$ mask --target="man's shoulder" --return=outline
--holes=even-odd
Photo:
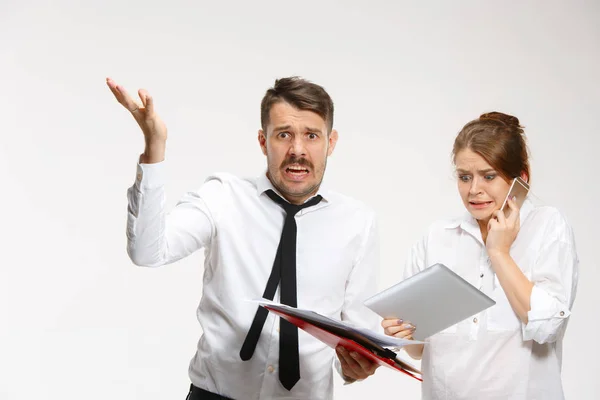
[[[208,175],[204,181],[203,185],[220,186],[234,188],[245,189],[249,189],[256,188],[256,178],[242,177],[236,175],[228,172],[214,172]]]
[[[213,172],[205,177],[200,186],[194,193],[195,196],[199,196],[210,207],[224,208],[224,206],[240,200],[245,201],[253,197],[256,192],[256,179],[243,178],[228,172]]]
[[[337,205],[343,208],[349,212],[362,213],[371,217],[375,217],[376,213],[373,207],[363,200],[341,193],[336,191],[328,190],[327,193],[332,203]]]

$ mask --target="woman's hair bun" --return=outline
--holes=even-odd
[[[491,112],[482,114],[479,118],[481,120],[493,120],[502,122],[508,126],[521,127],[519,121],[517,117],[499,112],[493,111],[495,112]]]

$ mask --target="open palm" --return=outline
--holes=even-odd
[[[154,103],[152,98],[146,90],[142,89],[137,92],[141,100],[141,104],[133,99],[122,86],[118,85],[113,79],[107,78],[106,83],[119,103],[125,107],[132,115],[142,130],[147,144],[157,143],[166,141],[167,137],[167,129],[165,124],[156,113],[154,109]]]

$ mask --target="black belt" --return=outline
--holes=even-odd
[[[185,400],[233,400],[227,397],[219,395],[197,387],[192,384],[190,386],[190,390]]]

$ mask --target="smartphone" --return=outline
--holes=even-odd
[[[520,209],[524,202],[526,198],[529,191],[529,184],[519,177],[518,177],[513,180],[508,193],[500,209],[502,211],[504,211],[505,216],[508,218],[510,214],[511,210],[507,203],[508,199],[512,196],[516,196],[515,197],[514,201]]]

